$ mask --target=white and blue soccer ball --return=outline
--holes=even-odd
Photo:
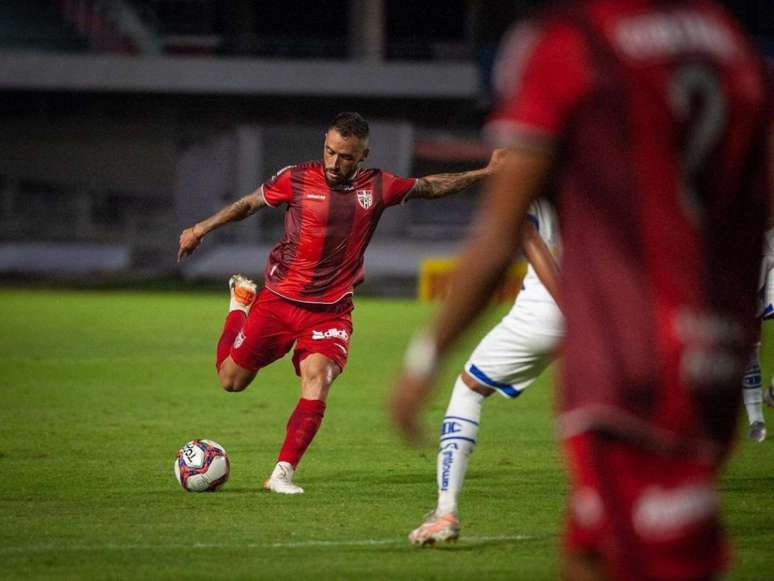
[[[187,491],[194,492],[214,491],[221,487],[229,478],[230,464],[228,456],[224,448],[215,441],[204,439],[196,439],[187,443],[178,451],[174,466],[175,475],[182,488]]]

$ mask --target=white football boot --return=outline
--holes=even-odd
[[[240,310],[248,314],[257,296],[257,287],[256,283],[240,274],[235,274],[229,279],[230,299],[229,311]]]
[[[753,441],[759,443],[765,441],[767,434],[766,424],[762,421],[756,421],[749,425],[748,438]]]
[[[292,480],[294,473],[294,467],[288,462],[281,461],[277,463],[269,479],[265,481],[263,486],[264,490],[284,494],[300,494],[304,492],[303,488],[297,485],[293,484]]]
[[[422,525],[410,533],[408,538],[413,545],[432,545],[436,543],[447,542],[454,542],[459,538],[460,532],[460,527],[459,520],[456,514],[452,512],[441,516],[437,515],[436,512],[431,512],[425,519]]]

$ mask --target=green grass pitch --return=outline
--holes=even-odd
[[[400,446],[384,415],[385,392],[411,332],[431,314],[433,308],[410,302],[357,298],[350,364],[331,392],[326,420],[297,473],[306,494],[292,498],[257,491],[270,470],[284,434],[285,422],[298,396],[298,383],[287,358],[264,370],[245,393],[227,394],[218,387],[214,371],[214,346],[225,314],[226,296],[207,293],[7,290],[1,290],[0,447],[0,576],[5,579],[471,579],[555,579],[565,482],[551,422],[552,394],[550,372],[516,402],[494,397],[485,406],[478,448],[473,456],[461,503],[463,539],[454,546],[421,550],[410,546],[405,536],[435,504],[435,439],[452,378],[477,336],[472,336],[451,358],[442,387],[425,415],[429,443],[419,451]],[[736,547],[732,579],[762,579],[774,573],[774,440],[757,446],[742,439],[722,481],[724,513]],[[177,448],[195,437],[211,438],[223,444],[232,458],[231,481],[218,493],[185,494],[174,479],[172,465]],[[774,339],[764,342],[764,378],[774,370]],[[502,308],[482,325],[493,323]]]

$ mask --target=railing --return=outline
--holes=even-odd
[[[311,59],[348,59],[351,55],[353,42],[345,25],[329,27],[322,25],[315,29],[293,26],[292,17],[286,26],[268,29],[260,24],[266,17],[266,7],[258,3],[248,6],[244,16],[240,19],[236,1],[223,2],[216,0],[56,0],[67,8],[68,19],[83,33],[94,39],[93,45],[97,48],[107,45],[109,50],[116,50],[117,33],[132,44],[129,52],[164,52],[170,54],[189,54],[234,56],[239,55],[270,58]],[[384,38],[383,57],[389,61],[465,61],[473,58],[473,47],[461,39],[440,40],[418,37]],[[138,41],[149,33],[154,37],[152,49],[145,48]],[[341,9],[340,20],[347,21],[347,2],[332,3]],[[128,20],[132,20],[132,26],[123,31],[118,25]],[[270,18],[276,19],[276,14],[271,13]],[[119,43],[118,50],[125,50]],[[106,28],[105,22],[113,26]]]
[[[160,53],[162,49],[158,34],[152,27],[147,20],[140,16],[133,6],[124,0],[56,0],[63,17],[78,33],[88,39],[93,49],[99,52],[118,52],[134,54],[140,53],[147,54]]]

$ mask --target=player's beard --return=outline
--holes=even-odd
[[[351,180],[355,173],[358,168],[354,168],[350,174],[345,176],[345,175],[335,170],[326,168],[325,171],[325,176],[326,180],[330,185],[335,186],[340,185],[347,182]]]

